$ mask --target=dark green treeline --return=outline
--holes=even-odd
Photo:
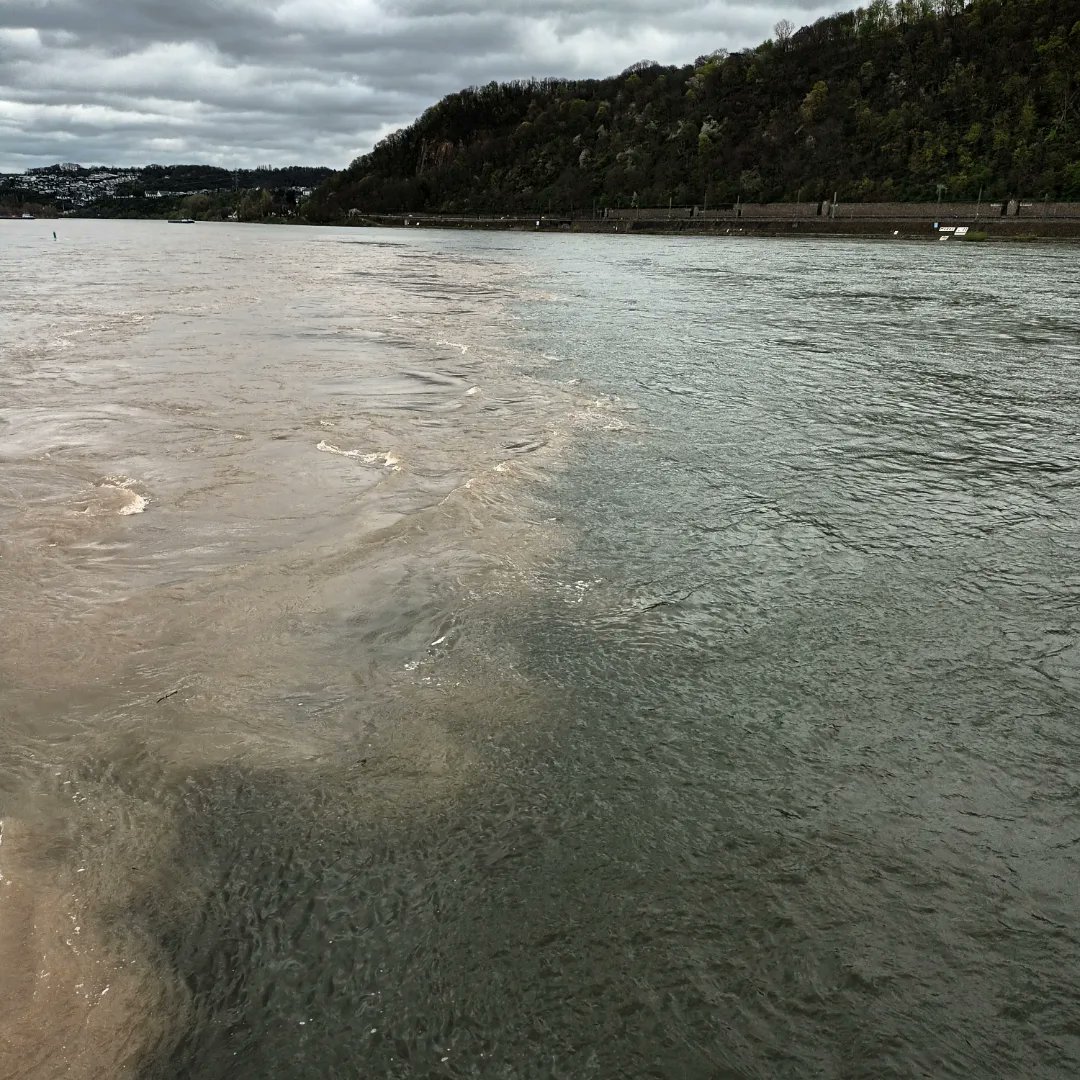
[[[779,23],[774,38],[750,50],[701,56],[689,67],[666,67],[644,61],[608,79],[523,81],[472,88],[450,95],[321,186],[304,209],[310,221],[339,221],[353,208],[365,212],[586,212],[605,207],[820,199],[875,200],[971,200],[1019,197],[1080,199],[1080,4],[1075,0],[978,0],[966,6],[952,0],[875,0],[869,7],[835,15],[798,30]]]

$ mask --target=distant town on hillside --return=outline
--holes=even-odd
[[[125,167],[64,162],[16,173],[0,173],[0,214],[30,211],[45,215],[158,217],[181,212],[222,219],[260,217],[275,213],[285,217],[333,172],[326,167],[290,166],[231,170],[203,164],[159,165]]]

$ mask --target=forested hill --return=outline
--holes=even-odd
[[[779,23],[773,39],[745,52],[707,54],[684,68],[641,62],[614,78],[493,83],[450,95],[321,186],[305,209],[310,220],[337,221],[350,211],[511,212],[591,210],[595,206],[648,206],[825,198],[837,191],[841,200],[936,200],[976,200],[1014,196],[1080,199],[1080,6],[1076,0],[978,0],[964,7],[958,0],[876,0],[867,8],[835,15],[798,30]]]

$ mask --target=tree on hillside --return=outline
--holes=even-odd
[[[599,206],[660,205],[677,202],[818,199],[934,199],[940,183],[953,199],[1080,196],[1080,26],[1075,0],[975,0],[964,8],[958,0],[874,0],[796,30],[781,19],[772,39],[748,50],[706,53],[686,67],[668,67],[643,59],[613,78],[590,80],[532,80],[470,88],[448,96],[321,186],[304,209],[311,220],[339,220],[352,208],[370,212],[425,211],[525,213]]]

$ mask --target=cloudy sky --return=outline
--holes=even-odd
[[[549,75],[590,77],[614,74],[642,58],[682,64],[722,46],[734,50],[768,38],[782,17],[799,26],[846,6],[841,0],[777,0],[765,5],[740,0],[321,0],[0,0],[0,172],[63,161],[122,164],[207,162],[230,167],[295,163],[343,166],[385,134],[407,123],[445,93],[485,81]]]

